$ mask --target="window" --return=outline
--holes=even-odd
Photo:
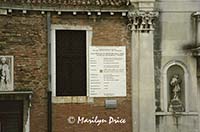
[[[56,96],[86,96],[86,31],[74,30],[56,30]]]
[[[90,44],[89,38],[91,38],[89,31],[91,29],[88,27],[73,27],[61,25],[53,25],[52,28],[52,65],[52,95],[57,97],[68,96],[87,96],[87,48],[89,42]]]

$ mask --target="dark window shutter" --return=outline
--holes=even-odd
[[[21,101],[0,101],[0,107],[1,105],[0,114],[0,132],[22,132],[23,130],[23,102]]]
[[[56,96],[86,96],[86,31],[72,30],[56,30]]]

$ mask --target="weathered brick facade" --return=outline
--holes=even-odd
[[[82,14],[75,16],[66,13],[59,16],[55,13],[52,14],[52,24],[59,24],[75,26],[89,26],[93,28],[92,33],[93,34],[92,41],[92,45],[105,46],[126,46],[127,53],[126,56],[127,63],[126,67],[127,71],[127,97],[113,98],[111,99],[117,99],[117,109],[106,109],[104,106],[104,102],[106,98],[94,98],[94,103],[71,103],[53,104],[52,114],[53,128],[53,132],[61,132],[72,131],[76,132],[80,131],[85,132],[91,132],[96,131],[101,132],[105,131],[109,132],[113,131],[122,132],[129,132],[131,129],[131,95],[130,80],[131,75],[130,58],[131,54],[130,47],[130,34],[127,28],[127,17],[122,17],[120,13],[113,16],[105,13],[101,16],[91,15],[93,16],[87,16],[87,14]],[[33,94],[30,121],[30,132],[47,132],[47,105],[48,75],[48,55],[47,32],[47,27],[46,14],[43,15],[38,12],[31,11],[26,14],[18,11],[14,11],[11,13],[0,18],[0,37],[1,35],[0,44],[1,48],[0,53],[2,55],[14,55],[14,81],[15,91],[26,90],[32,90]],[[99,126],[86,124],[68,124],[67,119],[70,115],[75,117],[82,116],[90,118],[95,116],[106,119],[110,116],[115,118],[120,117],[126,120],[126,124],[103,124]]]
[[[10,55],[14,56],[14,86],[16,91],[27,90],[33,90],[34,94],[33,95],[31,113],[31,131],[34,132],[38,131],[39,132],[43,132],[47,131],[47,93],[48,81],[47,70],[48,66],[47,63],[48,59],[47,57],[46,22],[45,16],[39,15],[36,13],[24,15],[18,12],[15,12],[10,15],[5,16],[1,16],[0,23],[1,23],[0,27],[1,27],[0,31],[1,37],[1,46],[0,55]]]
[[[107,132],[117,131],[118,132],[131,132],[131,95],[130,80],[131,75],[130,68],[131,70],[130,63],[130,58],[131,54],[130,47],[130,33],[127,28],[127,18],[120,15],[122,14],[116,14],[115,16],[111,16],[107,14],[100,16],[93,15],[88,17],[87,14],[73,16],[70,14],[64,14],[60,16],[56,15],[52,15],[52,24],[59,24],[75,26],[89,26],[93,28],[93,32],[92,45],[105,46],[126,46],[127,53],[126,57],[127,61],[127,97],[113,98],[118,100],[118,105],[116,109],[106,109],[104,106],[104,102],[106,98],[94,98],[94,102],[90,104],[86,103],[80,104],[53,104],[53,132],[61,132],[72,131],[76,132],[80,131],[89,132],[95,131],[102,132],[106,131]],[[85,124],[76,124],[70,125],[67,121],[68,116],[72,116],[76,117],[81,116],[90,118],[96,116],[100,118],[106,119],[110,116],[117,118],[118,117],[127,119],[125,124],[113,124],[109,125],[107,124],[103,124],[97,127],[96,124],[91,125]]]
[[[200,78],[199,80],[200,62],[200,22],[199,1],[194,1],[186,0],[182,2],[146,0],[2,0],[0,3],[0,132],[6,132],[7,128],[13,131],[22,132],[44,132],[130,132],[175,132],[179,131],[184,132],[199,132],[200,128],[200,105],[199,101],[200,97]],[[114,46],[126,49],[126,80],[123,74],[119,80],[125,80],[126,87],[123,82],[120,97],[116,96],[106,88],[106,94],[101,91],[101,97],[91,97],[98,94],[100,88],[93,82],[93,84],[89,82],[93,70],[96,76],[104,72],[93,65],[96,69],[92,69],[91,61],[97,61],[95,57],[91,59],[92,52],[89,52],[90,46]],[[14,71],[14,91],[11,83],[6,78],[7,76],[3,75],[6,66],[9,74]],[[73,85],[61,82],[73,82],[78,78],[80,83]],[[69,70],[67,76],[58,76]],[[14,70],[12,70],[12,56],[14,59]],[[104,83],[108,77],[103,76]],[[116,122],[108,122],[114,118]],[[75,72],[76,76],[68,75]],[[125,63],[116,65],[120,67]],[[89,89],[92,84],[96,85]],[[68,64],[64,64],[61,62],[67,62]],[[11,104],[15,104],[12,109]],[[126,95],[123,93],[126,89]],[[108,58],[109,61],[114,59]],[[73,40],[77,37],[77,41]],[[6,120],[8,116],[10,120]],[[93,89],[98,89],[97,92]],[[56,53],[61,50],[59,54]]]

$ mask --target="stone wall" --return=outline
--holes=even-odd
[[[198,10],[200,3],[197,1],[186,0],[185,2],[176,0],[174,1],[158,1],[157,3],[160,10],[160,39],[160,43],[161,55],[159,59],[154,61],[161,64],[160,71],[160,77],[158,77],[159,74],[156,74],[156,78],[160,79],[160,98],[159,98],[161,109],[156,114],[156,120],[157,132],[167,132],[165,131],[176,132],[180,131],[183,132],[196,132],[200,130],[199,125],[199,99],[199,95],[197,91],[199,91],[199,87],[197,85],[197,60],[192,56],[191,52],[184,49],[185,46],[191,46],[195,44],[194,38],[195,38],[194,22],[192,20],[192,13]],[[185,104],[184,106],[186,111],[178,113],[174,112],[169,112],[169,103],[170,99],[169,95],[170,89],[169,82],[166,78],[168,68],[175,65],[180,66],[184,69],[185,78],[183,79],[185,84],[185,88],[181,90],[185,92],[184,98]]]

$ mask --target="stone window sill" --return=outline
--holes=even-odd
[[[198,112],[176,112],[176,115],[189,116],[198,116],[199,115]],[[155,112],[156,116],[171,116],[175,114],[172,112],[156,112],[156,114]]]
[[[54,104],[59,103],[93,103],[94,101],[94,99],[90,97],[84,96],[63,96],[59,97],[53,96],[52,99],[52,103],[56,103]]]

